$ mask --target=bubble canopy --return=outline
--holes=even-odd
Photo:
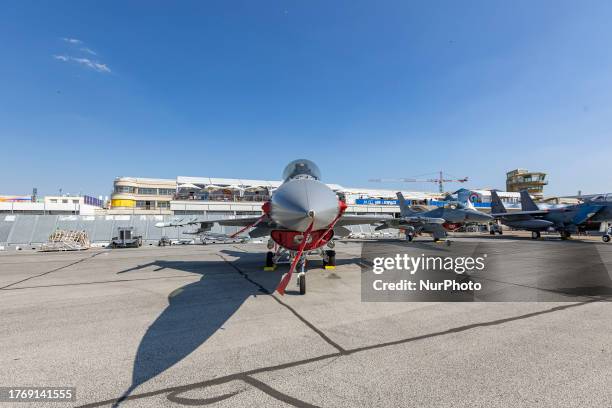
[[[286,181],[289,179],[298,178],[313,178],[317,180],[321,180],[321,174],[319,169],[317,165],[313,162],[309,160],[305,159],[299,159],[291,162],[286,166],[283,172],[283,180]]]

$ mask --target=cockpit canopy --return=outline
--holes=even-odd
[[[464,209],[468,208],[463,204],[455,201],[451,201],[444,204],[444,208],[449,209]]]
[[[313,162],[309,160],[305,159],[299,159],[293,161],[287,165],[283,172],[283,180],[286,181],[290,179],[299,178],[308,178],[317,180],[321,180],[321,174],[319,169],[317,165]]]
[[[597,195],[593,197],[591,197],[589,201],[602,202],[611,202],[612,200],[612,194],[600,194],[602,195]]]

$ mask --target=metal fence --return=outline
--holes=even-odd
[[[158,228],[154,224],[184,218],[188,219],[194,216],[152,215],[116,215],[94,216],[72,215],[47,215],[1,214],[0,219],[0,245],[11,246],[37,246],[46,242],[51,234],[57,229],[68,230],[82,230],[87,233],[92,244],[99,244],[108,243],[117,233],[117,228],[121,226],[131,226],[135,228],[135,234],[143,236],[143,244],[150,245],[156,244],[163,235],[173,240],[196,238],[193,234],[187,234],[196,230],[197,226],[174,227]],[[397,230],[374,231],[374,226],[366,225],[357,225],[347,227],[351,232],[353,237],[366,238],[380,238],[396,236]],[[238,227],[222,227],[216,224],[210,232],[218,234],[231,234],[237,231]],[[217,214],[210,214],[204,218],[211,219],[225,218]],[[229,212],[226,218],[231,217]]]
[[[117,215],[95,216],[63,215],[35,215],[13,214],[9,215],[1,214],[0,219],[0,245],[19,245],[24,246],[33,245],[39,245],[47,241],[51,233],[58,229],[67,230],[84,230],[88,235],[91,243],[108,243],[116,235],[118,226],[135,226],[136,233],[143,236],[143,242],[150,244],[156,243],[164,234],[173,239],[185,238],[183,232],[187,230],[193,230],[195,227],[173,228],[156,228],[155,224],[162,221],[168,221],[173,216],[149,215]]]

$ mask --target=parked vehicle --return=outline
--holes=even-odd
[[[118,236],[112,238],[110,245],[111,248],[126,248],[130,247],[133,248],[137,248],[142,246],[142,236],[135,234],[135,228],[130,226],[131,227],[118,227]]]

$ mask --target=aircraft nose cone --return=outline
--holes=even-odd
[[[314,220],[314,230],[321,229],[329,226],[338,213],[338,200],[334,192],[328,187],[319,181],[306,179],[295,179],[283,183],[274,193],[271,199],[271,210],[270,214],[273,220],[285,228],[296,231],[305,231]]]

